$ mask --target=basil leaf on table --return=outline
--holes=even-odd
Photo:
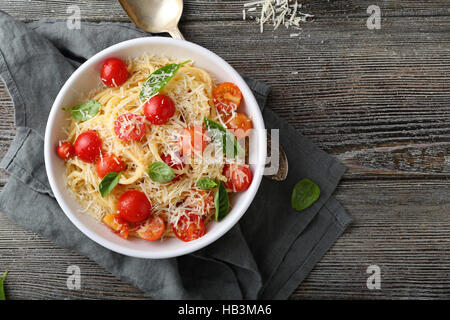
[[[308,179],[303,179],[297,183],[294,187],[292,194],[291,201],[292,206],[294,209],[299,211],[304,210],[309,207],[315,202],[317,201],[320,195],[320,191],[319,187],[315,183]]]
[[[94,100],[90,100],[86,102],[68,109],[67,108],[63,108],[63,110],[72,112],[71,113],[73,118],[77,121],[86,121],[96,116],[100,108],[100,103]]]
[[[142,101],[146,100],[150,98],[156,94],[173,78],[178,71],[181,66],[192,61],[188,60],[178,64],[169,64],[154,71],[146,80],[140,92],[140,100]]]
[[[231,156],[233,158],[239,157],[240,158],[245,156],[245,151],[237,140],[235,136],[229,131],[220,124],[210,119],[204,118],[205,126],[209,134],[214,141],[222,146],[223,153],[227,156]],[[232,154],[230,154],[226,151],[232,151]]]
[[[6,299],[4,291],[4,281],[6,277],[6,276],[8,273],[8,271],[6,271],[0,278],[0,300],[6,300]]]
[[[121,172],[108,172],[110,173],[106,174],[102,180],[99,185],[99,190],[103,198],[104,197],[110,193],[119,182],[120,178]]]
[[[222,220],[227,214],[228,214],[230,205],[229,202],[229,198],[225,187],[221,181],[219,181],[219,186],[214,198],[215,212],[215,220],[218,221]]]
[[[207,177],[203,177],[198,180],[196,184],[200,189],[207,190],[217,187],[217,182],[214,180]]]
[[[172,180],[175,176],[175,175],[172,168],[165,163],[163,162],[153,162],[149,167],[148,171],[147,172],[151,180],[155,181],[156,182],[168,182]]]

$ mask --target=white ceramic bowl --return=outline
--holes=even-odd
[[[262,178],[266,156],[266,136],[264,132],[264,124],[260,110],[250,89],[241,77],[230,65],[217,55],[206,49],[190,42],[161,37],[150,37],[131,40],[117,44],[102,51],[92,57],[75,71],[67,81],[59,93],[53,105],[48,119],[45,136],[45,162],[48,178],[54,194],[59,204],[67,216],[77,228],[90,238],[99,244],[113,251],[129,256],[154,259],[174,257],[190,253],[211,244],[234,226],[245,212],[251,203],[256,193]],[[66,139],[63,128],[68,125],[67,115],[61,108],[72,106],[80,101],[80,93],[87,93],[93,88],[97,87],[101,81],[99,76],[101,67],[104,60],[110,57],[117,57],[125,60],[131,57],[139,57],[146,52],[173,57],[182,60],[192,59],[196,66],[207,70],[212,76],[215,83],[228,81],[234,83],[241,89],[243,96],[243,103],[240,108],[252,118],[254,129],[253,145],[249,155],[252,163],[253,182],[247,191],[237,194],[232,199],[232,209],[226,217],[220,222],[213,222],[208,225],[206,234],[199,239],[189,242],[183,242],[175,237],[162,241],[150,242],[135,238],[124,240],[112,232],[104,225],[83,212],[81,207],[66,188],[64,180],[64,163],[56,154],[55,149],[58,141]]]

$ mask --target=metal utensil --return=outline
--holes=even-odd
[[[183,40],[185,39],[177,27],[183,10],[183,0],[119,0],[119,2],[130,18],[139,28],[151,33],[157,33],[168,32],[173,38]],[[281,145],[279,145],[278,173],[267,175],[264,176],[275,181],[281,181],[286,179],[288,171],[288,164],[287,157]],[[268,153],[271,149],[271,139],[268,133],[267,143]]]
[[[151,33],[157,33],[168,32],[173,38],[183,40],[185,39],[177,27],[183,10],[183,0],[119,0],[119,2],[130,18],[139,28]]]

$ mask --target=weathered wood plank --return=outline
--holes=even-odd
[[[450,220],[449,183],[419,180],[405,181],[390,180],[382,182],[342,183],[337,192],[337,197],[351,214],[355,222],[319,263],[304,283],[300,286],[292,297],[304,299],[313,298],[365,298],[447,298],[450,294],[450,285],[448,271],[450,257],[447,253],[450,245],[450,241],[448,237]],[[368,290],[366,286],[367,275],[366,268],[374,263],[382,269],[381,290]]]
[[[435,17],[426,22],[416,22],[415,29],[404,30],[404,26],[410,22],[410,18],[397,18],[384,25],[389,33],[368,31],[359,19],[346,19],[337,28],[346,32],[333,31],[329,23],[310,25],[306,34],[299,40],[290,38],[290,31],[281,30],[268,36],[247,28],[245,21],[221,22],[191,22],[185,28],[185,35],[224,57],[239,71],[268,83],[274,87],[268,104],[298,129],[325,150],[336,155],[350,168],[346,176],[354,178],[373,177],[381,174],[386,176],[403,175],[448,177],[450,169],[447,156],[450,133],[450,108],[448,104],[450,96],[450,32],[442,32],[450,29],[450,20],[440,17]],[[10,119],[0,125],[7,125],[4,137],[12,137],[14,133]],[[10,143],[0,141],[0,151],[5,152]],[[204,28],[215,29],[214,36],[204,32]],[[226,36],[230,32],[239,36],[232,39]],[[236,52],[235,45],[247,49]],[[4,104],[5,112],[9,112],[10,104]],[[214,40],[216,36],[224,39],[219,43]],[[3,85],[2,99],[7,100]],[[353,35],[352,40],[348,40],[349,33]]]
[[[354,220],[350,230],[344,234],[320,262],[307,279],[298,289],[291,298],[295,299],[324,298],[412,298],[416,297],[447,298],[450,293],[450,283],[448,273],[450,266],[450,257],[447,253],[450,247],[448,235],[450,231],[450,183],[441,181],[408,180],[404,181],[388,180],[384,181],[365,182],[345,181],[337,189],[337,197],[344,205]],[[10,298],[84,298],[91,299],[149,298],[138,290],[125,283],[119,281],[94,263],[68,250],[56,248],[46,240],[17,226],[0,213],[0,269],[9,269],[7,293]],[[371,291],[366,288],[366,268],[372,264],[380,265],[382,275],[382,291]],[[73,264],[81,267],[82,277],[82,291],[69,291],[66,286],[67,274],[65,273],[68,266]]]
[[[350,168],[347,176],[402,175],[413,174],[419,176],[426,174],[448,176],[448,143],[450,135],[449,101],[450,89],[448,78],[450,61],[448,32],[441,32],[450,28],[449,20],[439,17],[416,23],[414,28],[404,29],[410,22],[410,18],[399,18],[386,22],[381,32],[369,32],[361,19],[349,19],[334,27],[345,32],[331,30],[330,23],[312,24],[294,47],[289,31],[282,30],[269,36],[258,34],[244,27],[245,22],[224,22],[222,26],[214,26],[215,34],[224,40],[218,45],[210,41],[210,37],[199,31],[201,23],[191,23],[185,29],[186,35],[226,58],[237,70],[273,85],[269,105],[301,132],[309,137],[328,152],[338,155]],[[229,41],[226,36],[229,32],[240,35]],[[245,47],[245,51],[236,51],[234,46]],[[362,156],[368,148],[368,156]]]

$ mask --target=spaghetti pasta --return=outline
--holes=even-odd
[[[58,155],[65,160],[65,175],[67,187],[86,212],[97,220],[103,222],[121,237],[126,238],[130,235],[151,241],[166,237],[175,236],[184,241],[196,240],[205,234],[205,226],[213,219],[220,220],[228,214],[230,207],[228,192],[244,192],[252,183],[252,173],[245,163],[236,164],[234,160],[246,154],[235,137],[245,137],[253,124],[245,114],[236,112],[243,95],[237,86],[228,82],[215,86],[208,72],[194,66],[189,60],[180,63],[170,58],[145,54],[138,58],[131,59],[126,63],[116,58],[107,59],[103,65],[101,73],[102,82],[108,86],[95,89],[85,97],[89,101],[66,110],[73,114],[67,130],[67,141],[60,143],[57,148]]]
[[[160,92],[175,101],[176,109],[174,116],[164,125],[150,126],[140,141],[123,141],[114,134],[114,122],[120,115],[129,113],[143,115],[143,102],[138,98],[141,88],[147,77],[155,70],[165,65],[178,62],[165,57],[151,56],[146,54],[141,57],[127,61],[130,77],[121,87],[101,88],[89,94],[88,98],[99,102],[101,106],[99,113],[91,119],[84,122],[78,122],[72,119],[68,131],[68,141],[74,142],[81,133],[87,130],[95,130],[103,142],[102,149],[120,158],[126,165],[127,169],[122,174],[116,188],[104,198],[99,193],[99,184],[101,180],[95,173],[95,164],[83,162],[77,156],[66,161],[66,184],[85,211],[99,221],[106,215],[117,212],[117,199],[127,190],[139,190],[145,193],[152,203],[152,212],[168,222],[165,236],[172,236],[171,225],[176,225],[185,212],[186,207],[199,209],[190,211],[201,215],[205,213],[204,206],[210,206],[196,189],[195,184],[198,179],[205,176],[214,179],[225,181],[223,174],[223,163],[208,160],[204,157],[213,156],[214,152],[204,152],[202,161],[193,161],[180,170],[174,170],[177,175],[183,175],[178,181],[167,183],[158,183],[149,179],[146,170],[152,162],[161,161],[161,155],[169,155],[174,162],[181,162],[179,146],[179,131],[189,125],[202,125],[204,117],[219,120],[212,99],[215,86],[210,76],[206,71],[188,64],[182,66],[172,80]],[[208,210],[207,216],[206,221],[210,220],[214,210]]]

